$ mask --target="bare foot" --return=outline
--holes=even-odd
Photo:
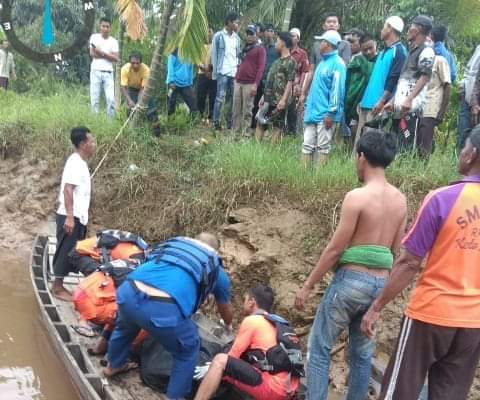
[[[66,289],[63,286],[59,287],[61,288],[53,286],[55,287],[52,287],[52,292],[53,296],[60,300],[68,302],[72,302],[73,300],[72,294]]]
[[[93,355],[102,355],[106,354],[108,345],[108,341],[105,338],[101,337],[97,342],[93,348],[88,348],[87,350],[88,354]]]
[[[117,368],[112,368],[109,364],[107,367],[103,368],[103,374],[108,378],[110,378],[122,373],[125,373],[133,369],[134,369],[138,368],[138,364],[133,362],[128,362],[121,367]]]

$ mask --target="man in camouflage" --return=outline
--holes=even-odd
[[[271,67],[267,77],[264,96],[260,101],[260,110],[257,116],[257,125],[255,135],[258,141],[262,141],[266,129],[270,126],[271,132],[271,139],[272,143],[277,143],[285,130],[285,118],[287,106],[291,100],[292,87],[295,76],[295,62],[290,54],[290,50],[293,44],[291,34],[287,32],[280,32],[276,42],[276,49],[281,57],[275,61]]]

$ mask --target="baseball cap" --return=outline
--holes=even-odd
[[[301,36],[301,33],[299,29],[297,28],[293,28],[290,30],[290,34],[294,34],[298,36],[299,40]]]
[[[340,35],[337,31],[333,30],[329,30],[325,32],[319,37],[315,37],[315,39],[320,40],[324,40],[336,47],[338,47],[338,45],[341,41],[342,40]]]
[[[251,24],[246,27],[246,33],[250,33],[255,34],[257,33],[257,27],[255,25]]]
[[[425,15],[419,15],[413,19],[412,24],[413,24],[424,27],[425,28],[429,30],[431,30],[433,27],[432,19],[429,17]]]
[[[392,28],[398,32],[403,32],[404,26],[404,22],[401,17],[395,16],[390,16],[386,21],[386,23],[392,27]]]

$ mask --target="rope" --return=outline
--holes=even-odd
[[[93,179],[100,168],[104,162],[113,146],[121,135],[126,127],[133,117],[139,107],[138,103],[133,109],[132,111],[122,126],[114,139],[107,149],[104,155],[96,167],[91,176],[92,181]]]

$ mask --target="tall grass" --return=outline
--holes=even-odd
[[[305,169],[300,162],[301,139],[287,139],[277,146],[265,143],[259,144],[253,141],[239,143],[231,142],[216,142],[208,156],[213,168],[213,175],[227,177],[232,180],[251,181],[261,181],[272,186],[277,186],[308,195],[317,194],[323,192],[347,190],[359,184],[356,174],[355,161],[342,147],[334,151],[326,164],[316,169],[311,168]],[[444,185],[458,177],[456,170],[456,159],[453,152],[442,152],[438,151],[432,157],[428,163],[410,154],[398,155],[388,170],[388,178],[405,191],[411,193],[418,191],[423,192],[437,186]]]

